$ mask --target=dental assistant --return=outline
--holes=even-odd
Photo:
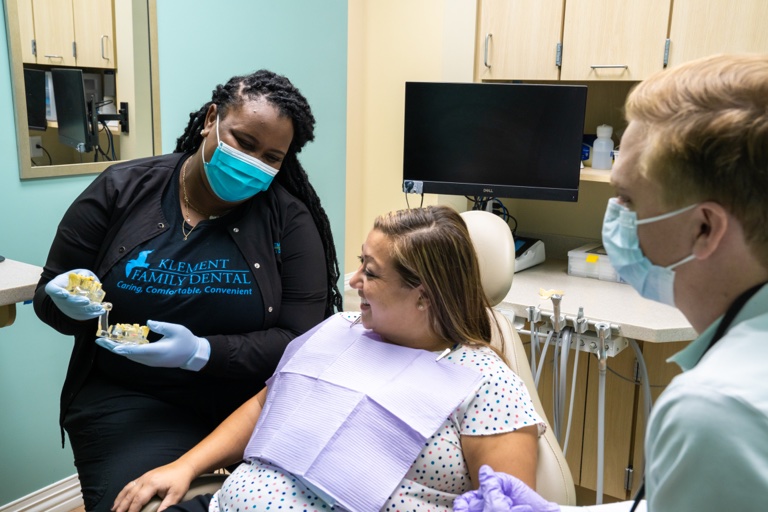
[[[35,311],[42,320],[61,333],[74,336],[75,341],[61,397],[60,423],[70,438],[87,511],[109,510],[120,488],[148,470],[176,459],[211,432],[225,417],[264,387],[290,341],[342,307],[337,284],[339,272],[329,221],[296,154],[312,139],[315,121],[306,99],[287,78],[263,69],[247,76],[236,76],[213,91],[212,99],[192,114],[173,154],[115,164],[100,174],[72,204],[59,225],[34,298]],[[96,336],[97,319],[104,309],[64,291],[70,271],[93,275],[102,285],[111,304],[110,323],[147,324],[151,330],[149,344],[127,346]]]
[[[628,97],[625,110],[629,124],[623,136],[621,158],[616,161],[611,179],[617,195],[608,205],[603,228],[603,243],[617,272],[644,297],[677,306],[701,336],[670,359],[685,371],[674,379],[654,405],[646,435],[645,493],[649,512],[764,511],[768,494],[768,348],[768,127],[768,55],[718,55],[680,65],[657,74],[638,85]],[[480,490],[456,499],[455,511],[507,511],[519,506],[530,506],[526,510],[551,512],[572,509],[547,502],[517,479],[486,467],[480,471]],[[600,511],[617,505],[586,507]]]

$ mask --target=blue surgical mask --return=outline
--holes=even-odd
[[[611,264],[622,279],[628,283],[645,298],[669,305],[674,307],[674,286],[675,268],[694,259],[693,254],[675,263],[665,267],[654,265],[643,253],[639,244],[637,226],[667,219],[694,208],[697,203],[659,216],[638,220],[635,212],[617,202],[617,198],[611,198],[608,203],[603,223],[602,232],[603,245],[609,257]]]
[[[214,193],[222,200],[228,202],[238,202],[252,197],[261,192],[267,190],[278,170],[264,163],[260,160],[244,153],[224,143],[219,136],[219,119],[217,114],[216,129],[218,144],[210,161],[206,163],[204,159],[205,145],[205,138],[203,142],[203,149],[201,153],[206,177]]]

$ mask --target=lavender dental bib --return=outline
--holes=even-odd
[[[429,438],[453,411],[480,383],[481,373],[446,361],[436,362],[436,353],[389,344],[361,325],[353,325],[339,313],[292,343],[278,369],[269,382],[269,394],[263,411],[245,451],[244,460],[259,459],[275,465],[296,476],[330,503],[352,511],[379,510],[403,478]]]

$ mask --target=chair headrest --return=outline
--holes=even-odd
[[[511,231],[507,223],[495,214],[487,211],[474,210],[460,213],[466,224],[478,257],[482,284],[486,295],[492,306],[498,304],[505,298],[511,287],[514,275],[515,265],[515,245]]]

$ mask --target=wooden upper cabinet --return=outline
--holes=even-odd
[[[82,67],[107,68],[112,70],[116,67],[114,46],[113,5],[111,0],[72,0],[74,11],[74,28],[77,46],[77,66]]]
[[[19,39],[21,43],[21,50],[22,62],[34,64],[37,62],[36,52],[33,50],[35,46],[35,39],[32,0],[16,0],[19,23]]]
[[[74,33],[72,5],[70,1],[54,0],[33,0],[34,24],[37,48],[37,63],[56,66],[75,66],[74,44],[75,40]]]
[[[764,0],[737,0],[726,2],[719,0],[674,0],[670,29],[669,66],[717,53],[768,53],[768,31],[765,26],[768,21],[768,2]]]
[[[479,25],[476,42],[475,73],[475,81],[490,80],[527,79],[532,80],[558,80],[559,69],[556,62],[558,44],[562,32],[563,0],[479,0]]]
[[[562,64],[560,80],[642,80],[654,72],[663,69],[665,45],[669,20],[671,0],[567,0],[565,8]]]

